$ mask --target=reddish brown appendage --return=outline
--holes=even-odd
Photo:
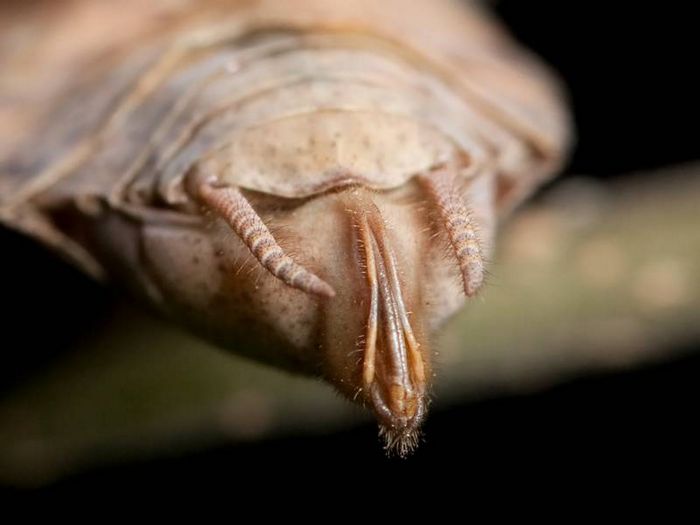
[[[255,211],[245,197],[237,188],[217,185],[216,180],[200,182],[197,187],[197,191],[200,201],[214,211],[227,223],[243,242],[260,264],[274,276],[289,286],[310,294],[329,298],[335,295],[333,287],[286,255],[260,217]]]
[[[355,214],[357,235],[369,291],[369,300],[362,367],[362,388],[380,424],[381,433],[385,439],[387,450],[404,457],[415,447],[419,434],[419,428],[426,413],[426,376],[423,358],[410,321],[399,277],[397,261],[386,233],[380,212],[372,202],[364,202]]]
[[[463,281],[464,291],[468,297],[474,296],[483,284],[484,278],[484,263],[477,229],[465,204],[456,187],[452,173],[446,169],[441,169],[421,176],[420,179],[437,205],[442,220],[459,265]]]

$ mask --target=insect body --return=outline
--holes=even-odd
[[[411,448],[426,412],[432,374],[431,334],[481,287],[498,220],[558,167],[567,141],[567,123],[554,82],[532,58],[513,46],[490,19],[474,6],[442,1],[210,1],[152,12],[143,7],[139,37],[108,37],[102,49],[78,49],[69,63],[47,60],[45,68],[70,80],[44,88],[44,111],[26,120],[24,140],[17,140],[0,164],[0,219],[48,243],[96,277],[116,279],[204,336],[229,349],[292,370],[323,376],[345,395],[369,407],[377,417],[388,445],[403,453]],[[21,108],[21,97],[6,90],[4,99]],[[75,9],[94,9],[95,3],[77,1]]]

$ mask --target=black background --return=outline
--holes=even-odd
[[[585,378],[535,394],[474,403],[432,414],[425,428],[426,442],[409,461],[384,458],[373,425],[325,437],[298,438],[208,450],[176,457],[108,467],[80,474],[59,483],[58,488],[142,487],[240,480],[242,476],[263,476],[267,487],[275,487],[283,479],[293,479],[295,472],[341,477],[356,475],[378,479],[388,475],[407,482],[424,469],[461,473],[472,482],[498,483],[500,479],[545,474],[558,477],[585,472],[603,478],[611,472],[648,474],[651,468],[676,466],[689,469],[695,464],[698,432],[694,430],[700,372],[700,348],[687,348],[683,359],[630,372]],[[556,67],[568,85],[578,127],[578,146],[567,172],[606,178],[627,172],[698,159],[698,97],[696,29],[689,2],[623,2],[507,0],[495,4],[517,37]],[[10,388],[34,371],[47,365],[108,312],[114,300],[110,293],[54,259],[41,248],[11,232],[0,229],[2,302],[11,309],[3,315],[4,338],[21,342],[22,352],[2,351],[1,388]]]

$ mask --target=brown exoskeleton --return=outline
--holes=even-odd
[[[477,7],[447,1],[306,0],[295,2],[212,0],[190,4],[127,2],[129,6],[82,0],[51,16],[27,16],[40,36],[31,57],[42,66],[0,87],[0,114],[8,116],[1,136],[9,139],[0,151],[0,220],[42,240],[93,275],[121,282],[162,310],[225,348],[288,369],[324,377],[346,396],[367,406],[375,413],[389,446],[404,455],[413,445],[426,412],[433,373],[431,335],[481,287],[498,220],[559,166],[567,144],[568,122],[554,81],[534,59],[514,46],[493,21]],[[79,18],[122,20],[129,31],[105,31],[85,44],[63,20]]]

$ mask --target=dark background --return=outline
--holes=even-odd
[[[102,468],[59,482],[59,489],[111,486],[147,487],[235,479],[257,472],[271,488],[301,470],[309,474],[383,476],[408,482],[414,473],[427,469],[459,471],[473,482],[498,483],[499,478],[544,473],[557,476],[586,472],[603,477],[611,472],[648,474],[651,467],[677,467],[690,469],[696,464],[698,379],[700,375],[700,348],[687,348],[682,359],[630,372],[583,378],[537,394],[479,402],[432,414],[425,428],[426,440],[415,456],[407,460],[386,460],[379,446],[374,425],[325,437],[298,438],[214,449],[176,457]],[[495,6],[517,37],[553,65],[568,85],[578,129],[578,146],[567,172],[607,178],[626,172],[654,168],[698,159],[698,132],[697,27],[693,27],[692,2],[623,2],[503,0]],[[3,303],[12,307],[2,320],[5,341],[21,341],[22,352],[2,351],[0,389],[11,388],[29,374],[47,365],[85,331],[90,329],[113,307],[112,293],[97,286],[26,239],[0,229],[2,252],[0,279]]]

